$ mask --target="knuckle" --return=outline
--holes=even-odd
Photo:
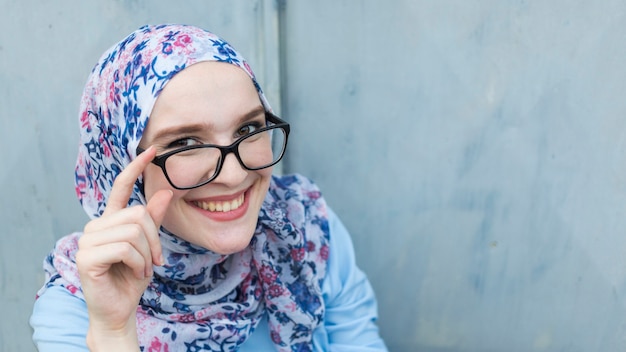
[[[118,252],[121,256],[125,258],[133,254],[134,248],[130,243],[126,242],[121,242],[119,245]]]
[[[78,270],[79,274],[81,274],[81,275],[87,271],[89,271],[89,269],[93,264],[92,256],[88,253],[90,251],[78,250],[75,256],[76,266]]]
[[[93,246],[94,240],[94,232],[88,232],[86,229],[81,236],[78,239],[77,243],[79,251]]]
[[[76,255],[78,256],[79,252],[80,254],[80,249],[84,248],[86,245],[86,240],[84,235],[78,239],[78,246],[79,250]]]
[[[138,222],[144,219],[148,212],[146,207],[141,205],[136,205],[138,206],[133,206],[129,208],[128,208],[130,213],[133,220]]]
[[[77,264],[80,268],[80,266],[84,261],[85,257],[84,252],[85,251],[79,250],[76,252],[75,259]]]
[[[98,219],[97,219],[87,222],[83,229],[83,233],[90,233],[95,231],[97,227],[97,225]],[[85,236],[81,236],[81,240],[83,237]]]
[[[143,230],[141,226],[139,224],[133,223],[134,224],[129,224],[128,229],[127,235],[129,236],[129,239],[135,241],[143,237]]]

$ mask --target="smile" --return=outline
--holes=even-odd
[[[196,206],[205,210],[213,212],[227,212],[232,211],[239,208],[243,204],[245,195],[243,192],[239,197],[231,201],[201,201],[193,202]]]

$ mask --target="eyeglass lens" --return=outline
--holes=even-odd
[[[220,149],[213,147],[205,147],[182,151],[168,157],[165,162],[165,169],[172,184],[180,188],[192,187],[199,185],[216,176],[222,156]],[[271,166],[281,158],[284,151],[286,138],[285,131],[281,128],[274,128],[269,130],[247,136],[238,143],[238,151],[241,162],[246,169],[260,169]]]

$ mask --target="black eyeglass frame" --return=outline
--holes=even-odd
[[[228,154],[233,153],[236,157],[241,167],[247,170],[252,171],[264,169],[272,166],[278,163],[283,157],[286,150],[288,138],[290,131],[290,124],[273,114],[266,111],[265,113],[266,121],[273,123],[273,125],[261,128],[247,135],[240,138],[228,146],[222,146],[210,144],[195,145],[183,147],[163,154],[155,157],[151,162],[160,167],[171,186],[178,190],[189,190],[203,186],[214,180],[220,173],[225,159]],[[188,187],[179,187],[174,184],[167,173],[165,165],[167,158],[178,153],[199,148],[216,148],[220,150],[221,154],[217,164],[215,174],[208,179],[196,185]],[[268,165],[256,168],[249,168],[243,162],[239,153],[238,147],[241,142],[254,135],[278,128],[282,129],[285,133],[285,137],[281,154],[275,161]],[[137,156],[146,150],[145,149],[138,147],[136,151]]]

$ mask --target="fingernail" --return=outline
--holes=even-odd
[[[159,257],[159,265],[162,266],[165,264],[164,258],[162,254]]]

